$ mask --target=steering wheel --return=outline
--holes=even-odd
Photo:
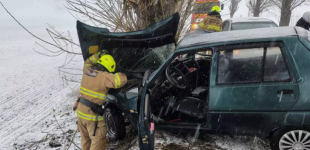
[[[188,83],[188,82],[185,76],[180,70],[175,67],[171,66],[169,66],[165,71],[165,72],[167,79],[169,82],[171,84],[177,88],[181,89],[185,89],[187,87]]]

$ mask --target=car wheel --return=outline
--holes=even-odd
[[[118,111],[114,109],[108,108],[107,108],[105,112],[105,120],[107,127],[107,135],[109,139],[109,140],[114,141],[121,140],[125,137],[126,131],[124,120],[124,118],[122,114]]]
[[[272,137],[270,146],[272,150],[310,150],[310,132],[305,130],[299,130],[285,129],[281,129],[277,131],[276,131]]]

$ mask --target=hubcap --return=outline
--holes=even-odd
[[[279,149],[282,150],[310,150],[310,134],[308,131],[300,130],[294,130],[289,132],[288,132],[284,134],[281,138],[279,142]]]
[[[108,137],[114,137],[116,133],[115,121],[114,120],[111,113],[106,113],[105,116],[106,123],[107,125],[107,129]]]

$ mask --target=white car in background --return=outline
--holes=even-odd
[[[250,29],[261,28],[278,27],[278,25],[274,22],[271,20],[267,18],[253,17],[249,17],[245,18],[231,18],[224,21],[223,24],[222,31],[242,30]]]

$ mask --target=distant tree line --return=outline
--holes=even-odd
[[[280,19],[279,26],[287,26],[290,24],[292,13],[293,10],[298,7],[304,5],[309,4],[310,1],[308,0],[247,0],[246,4],[249,10],[253,15],[254,17],[258,17],[264,12],[274,8],[280,11]],[[238,7],[241,0],[231,0],[230,3],[230,17],[232,18],[239,7]]]

